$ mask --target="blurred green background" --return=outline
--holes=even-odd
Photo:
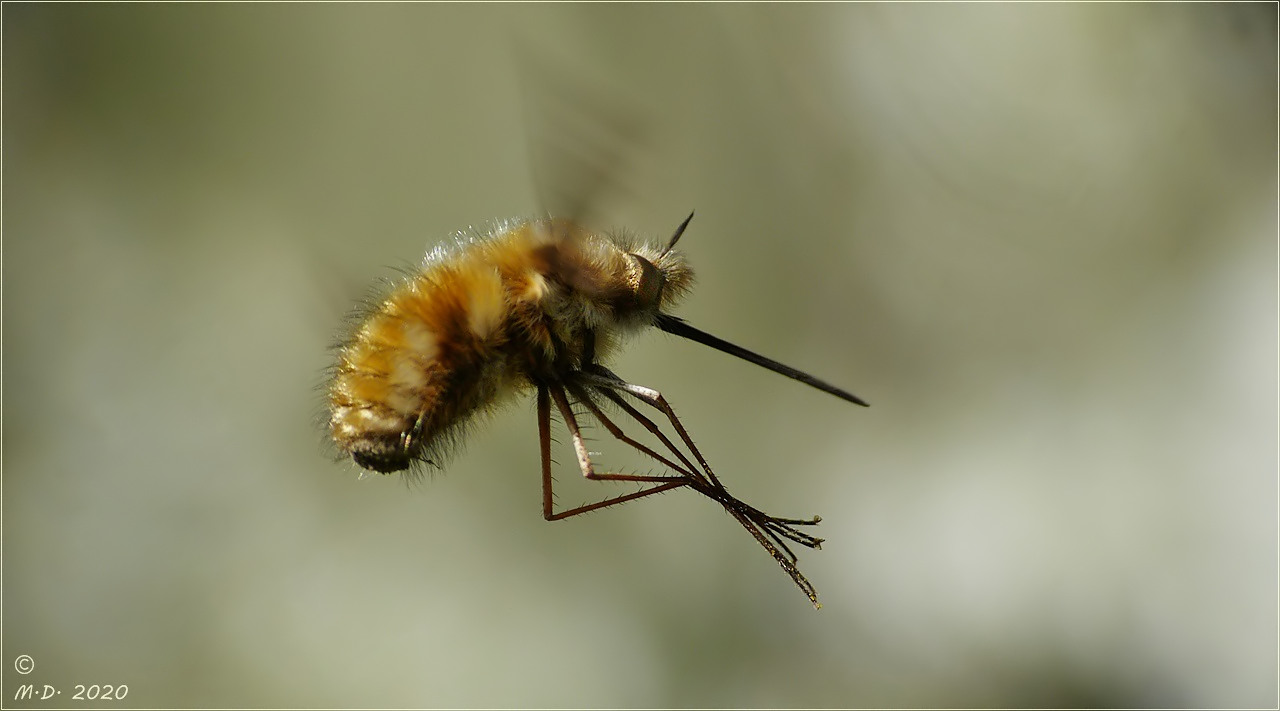
[[[124,706],[1276,706],[1277,548],[1276,10],[1274,5],[4,5],[4,214],[3,680],[6,706],[93,706],[68,699],[74,684],[128,684]],[[521,400],[478,429],[447,470],[411,487],[328,460],[315,424],[324,370],[344,314],[368,286],[462,227],[540,210],[536,138],[538,100],[576,87],[643,125],[644,148],[593,206],[607,222],[663,239],[691,208],[699,212],[682,244],[700,279],[680,313],[703,328],[848,387],[874,404],[868,411],[666,335],[640,338],[615,365],[620,374],[666,393],[731,491],[777,515],[823,514],[824,550],[800,556],[826,607],[816,613],[775,564],[716,506],[684,491],[556,524],[541,520],[533,402]],[[54,684],[64,695],[42,705],[12,700],[19,683]],[[562,469],[566,505],[599,495]],[[13,671],[19,653],[36,660],[30,676]],[[616,449],[613,464],[646,466]]]

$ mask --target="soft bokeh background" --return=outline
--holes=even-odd
[[[3,695],[10,705],[18,683],[55,684],[66,706],[74,684],[128,684],[125,706],[1275,706],[1277,702],[1276,395],[1276,14],[1275,5],[533,5],[4,5],[4,204]],[[680,313],[709,330],[847,386],[874,403],[867,411],[665,335],[641,338],[615,366],[632,380],[664,390],[734,493],[780,515],[822,514],[827,546],[800,559],[826,605],[817,613],[757,546],[715,506],[683,491],[555,525],[541,520],[533,403],[515,403],[478,430],[447,471],[411,487],[328,461],[313,423],[327,350],[348,308],[371,284],[460,227],[540,209],[534,129],[562,93],[637,118],[645,147],[593,206],[612,223],[663,238],[692,207],[699,213],[683,243],[701,282]],[[564,471],[567,504],[594,496]],[[35,658],[33,675],[13,672],[18,653]]]

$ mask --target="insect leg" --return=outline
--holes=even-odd
[[[796,556],[783,544],[779,543],[786,552],[785,554],[761,533],[759,526],[742,512],[726,506],[726,510],[740,523],[775,560],[809,599],[816,610],[822,607],[818,600],[816,588],[803,574],[796,565]]]
[[[625,392],[653,407],[663,413],[672,424],[682,441],[694,456],[709,479],[716,488],[723,489],[723,485],[719,481],[666,400],[658,391],[629,383],[601,365],[592,364],[589,371],[583,372],[583,377],[586,382],[601,388],[606,392],[611,391]],[[661,434],[656,425],[627,405],[622,406],[648,429],[663,440],[670,449],[677,451],[675,447]],[[622,403],[620,398],[609,398],[616,403]]]
[[[795,530],[791,525],[813,525],[820,521],[819,517],[808,519],[789,519],[773,517],[730,495],[716,477],[667,401],[658,391],[629,383],[602,366],[593,364],[588,372],[584,372],[582,381],[594,386],[645,426],[682,460],[688,461],[660,431],[657,425],[624,402],[617,392],[626,393],[662,412],[672,424],[683,442],[700,464],[708,479],[699,478],[690,483],[691,487],[721,504],[768,552],[816,607],[820,607],[814,587],[795,565],[796,557],[781,537],[811,548],[819,548],[822,540]]]
[[[716,489],[723,492],[724,488],[699,451],[666,399],[658,391],[627,382],[603,366],[593,365],[592,369],[597,374],[584,374],[587,382],[601,387],[601,392],[623,408],[656,435],[674,452],[680,453],[669,440],[663,436],[657,426],[615,395],[610,395],[610,390],[622,391],[663,412],[676,430],[684,443],[697,459]],[[794,519],[768,516],[742,503],[744,508],[778,523],[796,525],[815,525],[822,520],[818,516],[808,519]],[[798,537],[786,536],[797,542],[815,549],[822,540],[798,533]]]
[[[798,569],[795,564],[796,557],[774,533],[766,528],[763,533],[777,541],[778,546],[773,545],[762,533],[760,525],[741,509],[747,509],[758,518],[770,518],[764,514],[738,501],[722,489],[715,490],[715,495],[703,488],[709,486],[707,482],[696,474],[693,466],[683,454],[654,423],[611,390],[600,388],[600,393],[609,398],[635,419],[639,421],[684,463],[685,467],[680,466],[646,446],[627,436],[592,400],[589,393],[577,385],[569,385],[568,389],[614,437],[701,484],[689,482],[698,490],[722,503],[730,514],[744,526],[788,574],[816,608],[820,607],[817,597],[816,589]]]
[[[562,386],[552,383],[538,385],[538,412],[543,485],[543,508],[544,518],[549,521],[559,520],[685,486],[690,480],[685,476],[645,476],[603,473],[595,473],[583,438]],[[578,461],[584,477],[593,480],[612,480],[650,482],[658,485],[639,491],[559,512],[554,512],[550,450],[550,399],[554,399],[571,435]]]
[[[662,454],[626,435],[603,411],[592,399],[590,394],[586,389],[576,385],[568,385],[568,391],[589,410],[592,414],[615,438],[658,462],[690,479],[700,479],[701,475],[697,473],[696,468],[681,451],[674,446],[656,426],[612,391],[600,390],[601,394],[609,398],[635,418],[647,422],[646,427],[659,438],[672,454],[682,462],[678,464]]]
[[[673,453],[684,463],[687,470],[677,467],[664,457],[659,457],[648,448],[637,446],[643,452],[674,468],[687,474],[695,470],[694,466],[678,447],[672,443],[655,423],[632,406],[614,391],[604,388],[599,388],[599,393],[609,399],[658,438]],[[693,488],[727,506],[732,505],[753,513],[756,517],[784,524],[812,525],[819,521],[814,519],[792,519],[769,516],[732,497],[718,481],[713,484],[704,477],[696,475],[698,481],[692,484]],[[800,534],[795,538],[788,532],[782,530],[782,535],[796,542],[808,545],[812,542],[811,537]],[[607,426],[611,424],[597,408],[592,408],[595,413]],[[615,436],[624,441],[635,446],[634,440],[615,432]],[[784,543],[778,540],[778,544],[791,553]],[[714,475],[708,468],[707,473]]]

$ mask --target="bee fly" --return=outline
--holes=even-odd
[[[675,246],[694,215],[690,213],[664,246],[638,243],[626,235],[591,231],[570,220],[548,219],[504,222],[488,233],[465,235],[428,253],[420,270],[374,305],[342,346],[328,394],[330,436],[343,454],[365,469],[390,474],[420,462],[438,466],[473,417],[523,392],[536,391],[544,517],[551,522],[685,486],[719,503],[765,548],[818,608],[817,590],[801,573],[787,541],[817,549],[822,540],[800,530],[821,520],[772,517],[732,496],[720,481],[660,392],[626,381],[603,365],[625,337],[651,326],[730,354],[856,404],[868,404],[850,393],[797,370],[703,332],[669,312],[691,287],[694,273]],[[567,427],[582,475],[591,480],[638,482],[647,488],[557,513],[553,504],[550,418],[553,406]],[[579,403],[615,438],[662,464],[670,474],[648,475],[596,473],[573,406]],[[606,400],[649,432],[668,450],[664,454],[629,437],[601,408]],[[654,410],[669,423],[692,460],[634,402]]]

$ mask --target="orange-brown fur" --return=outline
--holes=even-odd
[[[330,434],[339,448],[364,467],[387,473],[407,468],[413,461],[437,462],[462,425],[479,412],[538,382],[570,379],[589,357],[600,361],[621,338],[650,325],[657,314],[674,303],[691,285],[693,273],[679,253],[652,245],[632,243],[626,236],[595,233],[567,220],[504,223],[485,235],[458,236],[454,244],[429,252],[420,271],[390,292],[364,319],[340,350],[335,376],[329,388]]]

